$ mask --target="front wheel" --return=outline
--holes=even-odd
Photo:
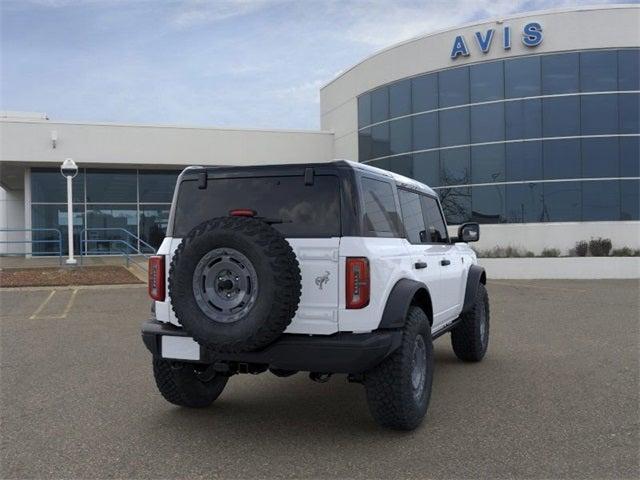
[[[381,426],[399,430],[413,430],[420,424],[427,411],[431,393],[434,361],[432,341],[429,321],[423,310],[417,307],[411,307],[406,319],[401,346],[381,363],[365,374],[364,384],[370,410],[374,418]]]
[[[451,331],[451,340],[453,349],[457,357],[461,360],[469,362],[478,362],[482,360],[486,353],[489,341],[489,322],[490,316],[488,295],[486,288],[483,284],[479,284],[478,288],[472,309],[468,312],[462,315],[461,322]]]
[[[217,376],[208,381],[201,380],[194,365],[184,362],[177,362],[154,358],[153,363],[153,368],[156,384],[163,397],[169,402],[180,406],[192,408],[204,408],[212,404],[222,392],[229,377]]]

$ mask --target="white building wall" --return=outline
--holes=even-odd
[[[2,232],[2,230],[11,229],[25,229],[24,208],[25,202],[24,191],[20,190],[10,190],[0,187],[0,242],[24,240],[25,236],[24,232]],[[17,243],[8,244],[6,243],[0,243],[0,254],[11,253],[25,253],[25,244]]]

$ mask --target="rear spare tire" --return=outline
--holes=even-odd
[[[286,239],[275,229],[261,220],[243,217],[224,217],[210,220],[197,226],[183,239],[172,259],[169,275],[169,291],[173,310],[184,329],[200,344],[219,352],[239,352],[257,350],[274,341],[289,325],[297,309],[301,291],[301,279],[299,266],[295,254]]]

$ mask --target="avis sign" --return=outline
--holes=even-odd
[[[537,22],[531,22],[523,26],[521,38],[522,43],[528,47],[535,47],[543,41],[542,26]],[[474,35],[477,44],[481,52],[488,53],[494,40],[496,30],[491,28],[485,32],[477,31]],[[454,60],[461,56],[466,57],[470,55],[470,51],[463,35],[457,35],[454,41],[450,57]],[[502,49],[507,50],[511,49],[512,39],[512,32],[510,26],[504,26],[502,30]]]

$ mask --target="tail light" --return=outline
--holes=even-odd
[[[364,257],[348,257],[346,260],[346,309],[360,309],[365,307],[369,304],[370,296],[370,272],[368,259]]]
[[[165,257],[161,255],[157,255],[149,257],[148,268],[148,293],[151,298],[157,301],[165,301]]]

